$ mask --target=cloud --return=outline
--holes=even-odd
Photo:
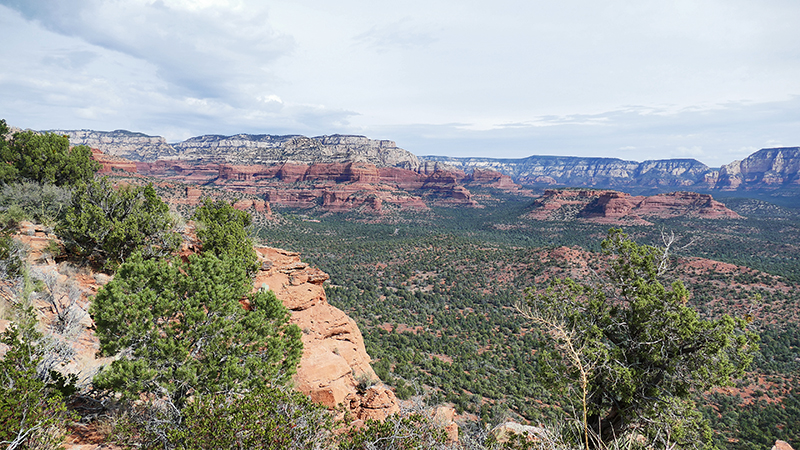
[[[359,134],[396,140],[415,153],[527,156],[534,153],[616,156],[631,159],[694,156],[711,165],[727,162],[751,147],[800,144],[798,121],[800,86],[800,3],[783,0],[754,3],[748,0],[651,2],[568,0],[561,2],[479,2],[414,0],[390,2],[300,0],[263,2],[255,0],[0,0],[0,66],[13,69],[0,72],[0,114],[16,125],[35,128],[129,129],[176,139],[206,133]]]
[[[429,46],[437,41],[438,39],[433,32],[424,28],[407,17],[401,20],[371,27],[369,30],[357,35],[353,39],[356,44],[369,46],[374,48],[378,51],[387,51],[397,48],[405,50],[415,50]]]
[[[80,39],[89,44],[136,58],[155,67],[160,78],[170,84],[176,93],[201,97],[237,99],[248,95],[248,89],[274,80],[269,68],[276,60],[292,51],[293,43],[291,37],[277,33],[270,28],[266,9],[253,4],[245,8],[232,6],[235,2],[205,0],[201,2],[132,0],[124,2],[111,2],[96,0],[77,2],[62,0],[1,0],[2,3],[17,10],[25,17],[40,24],[44,28],[63,35]]]
[[[629,108],[590,115],[558,117],[546,117],[528,124],[516,124],[486,129],[472,129],[466,124],[416,124],[408,126],[378,128],[380,135],[391,136],[403,147],[419,155],[486,156],[520,158],[532,155],[552,155],[602,157],[611,157],[639,161],[651,159],[694,158],[712,167],[717,167],[735,160],[740,160],[761,148],[781,146],[797,146],[800,141],[800,96],[785,101],[758,103],[731,103],[705,109],[690,109],[674,111]],[[547,122],[549,126],[539,126],[538,122]]]

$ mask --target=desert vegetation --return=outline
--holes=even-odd
[[[105,440],[123,448],[493,449],[560,448],[759,448],[800,434],[797,310],[800,221],[793,210],[747,200],[737,203],[749,217],[735,220],[668,219],[650,227],[632,226],[621,231],[590,223],[534,222],[521,219],[531,200],[495,191],[484,209],[435,208],[376,216],[283,209],[272,220],[254,223],[251,216],[232,207],[230,198],[207,199],[191,210],[171,208],[148,181],[96,177],[97,166],[57,135],[13,134],[1,123],[0,155],[7,162],[0,194],[0,267],[3,277],[3,354],[0,364],[0,442],[8,448],[58,448],[67,432],[66,423],[103,425]],[[290,381],[302,351],[301,330],[288,323],[288,311],[269,289],[253,291],[253,275],[258,267],[252,239],[296,251],[331,275],[326,297],[359,322],[376,374],[407,402],[404,414],[353,426],[291,389]],[[105,280],[88,308],[108,364],[91,380],[80,382],[63,370],[73,357],[64,344],[82,318],[72,289],[55,274],[37,273],[27,265],[27,250],[13,235],[22,220],[36,220],[53,238],[41,258],[58,258],[65,270],[83,270]],[[444,430],[425,411],[440,404],[453,405],[462,418],[460,442],[447,442]],[[519,437],[500,443],[487,430],[510,419],[539,426],[536,438]],[[197,223],[194,251],[177,253],[184,238],[177,229],[189,219]],[[62,161],[64,177],[30,169],[47,158]],[[50,306],[47,324],[33,307],[35,298]]]

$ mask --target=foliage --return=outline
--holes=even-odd
[[[58,135],[54,133],[38,133],[31,131],[25,131],[14,133],[10,141],[6,142],[5,136],[10,132],[4,120],[0,122],[0,163],[0,181],[7,183],[23,178],[40,183],[54,184],[60,186],[77,184],[90,181],[99,168],[99,164],[92,159],[91,150],[85,146],[77,146],[70,149],[68,137]]]
[[[555,343],[548,351],[541,352],[541,368],[553,386],[568,395],[574,388],[585,395],[582,405],[588,415],[584,421],[593,436],[603,443],[611,442],[629,432],[640,433],[661,444],[696,445],[703,442],[711,447],[710,430],[696,413],[691,395],[718,386],[730,385],[733,378],[741,376],[757,350],[757,335],[746,330],[747,321],[724,316],[715,320],[701,318],[687,303],[689,293],[681,281],[674,281],[669,289],[661,283],[666,253],[653,247],[635,244],[620,230],[611,230],[601,246],[611,260],[606,273],[606,285],[581,284],[569,279],[556,279],[544,293],[529,292],[526,316],[547,319],[539,322]],[[553,333],[554,323],[564,331]],[[565,346],[574,349],[578,356],[574,356]]]
[[[165,396],[180,410],[190,396],[211,393],[231,393],[254,388],[265,383],[279,385],[286,382],[295,371],[302,349],[298,326],[288,324],[288,311],[271,291],[251,293],[251,283],[240,263],[225,255],[220,258],[213,254],[192,255],[187,263],[178,259],[146,260],[137,254],[121,265],[113,280],[100,289],[91,306],[90,313],[96,325],[102,354],[121,356],[95,377],[95,386],[120,392],[127,398],[136,399],[143,393],[159,398]],[[249,309],[243,308],[239,301],[246,299]]]
[[[7,230],[0,229],[0,277],[4,280],[10,280],[23,276],[24,266],[24,250],[19,242],[15,240]]]
[[[0,206],[11,212],[15,207],[22,212],[21,217],[28,218],[36,222],[48,225],[58,222],[65,217],[67,207],[71,201],[71,192],[70,188],[53,185],[27,181],[16,183],[7,184],[0,188]]]
[[[135,250],[147,257],[164,255],[174,250],[180,242],[179,236],[171,231],[175,222],[169,213],[169,206],[158,197],[152,185],[142,186],[122,186],[115,190],[107,179],[103,178],[77,186],[72,196],[72,201],[64,220],[57,230],[68,249],[84,256],[97,258],[109,267],[124,262]]]
[[[258,230],[260,237],[271,245],[301,252],[305,261],[316,265],[331,275],[331,284],[325,287],[328,300],[357,321],[380,379],[406,394],[410,385],[426,389],[432,403],[452,402],[456,408],[478,415],[485,423],[495,423],[505,409],[532,422],[549,422],[565,415],[558,405],[567,406],[553,390],[545,389],[535,356],[543,344],[539,335],[521,315],[508,313],[524,295],[523,286],[537,285],[566,272],[591,279],[592,270],[599,273],[605,268],[599,245],[609,226],[580,222],[542,222],[519,219],[532,200],[521,198],[475,210],[466,208],[433,208],[427,212],[402,212],[364,221],[363,216],[344,214],[316,214],[307,210],[283,210],[272,205],[280,220]],[[800,392],[798,349],[796,328],[800,290],[795,289],[800,276],[800,222],[795,218],[759,217],[743,210],[744,220],[658,219],[655,226],[629,226],[625,230],[640,243],[661,245],[661,229],[674,230],[679,239],[672,249],[683,269],[674,273],[692,294],[687,301],[704,318],[717,318],[724,314],[755,318],[750,327],[759,331],[764,340],[753,370],[767,370],[773,374],[794,374],[787,382]],[[746,280],[741,270],[711,261],[701,271],[687,258],[697,256],[756,268]],[[745,439],[733,422],[714,421],[714,431],[728,430],[725,435]],[[777,413],[762,417],[773,431],[785,425]],[[789,398],[773,396],[774,410],[789,409]],[[578,247],[594,253],[585,261],[570,259]],[[764,298],[755,311],[752,300],[756,293]],[[742,422],[747,414],[759,414],[758,408],[742,411]],[[767,342],[768,333],[779,333],[772,343]],[[727,447],[750,448],[744,442]],[[696,394],[698,405],[707,402]]]
[[[776,440],[785,440],[796,447],[800,433],[800,395],[796,388],[789,391],[782,400],[780,395],[766,392],[758,399],[746,404],[737,396],[727,396],[716,393],[710,396],[714,406],[707,407],[702,410],[718,432],[715,436],[719,446],[739,450],[752,450],[770,448]]]
[[[13,180],[17,177],[18,171],[14,165],[10,163],[14,156],[9,147],[9,141],[11,137],[9,135],[10,129],[4,119],[0,119],[0,158],[4,163],[0,164],[0,181],[7,182]]]
[[[446,433],[423,415],[418,413],[403,415],[396,414],[387,418],[383,421],[367,420],[363,427],[351,427],[345,436],[340,437],[339,450],[402,450],[443,448],[446,440]]]
[[[213,201],[209,198],[205,198],[202,205],[197,208],[193,218],[200,223],[197,232],[198,238],[203,242],[203,252],[210,252],[218,256],[227,255],[234,259],[241,260],[250,276],[258,270],[257,256],[253,250],[253,241],[248,237],[247,229],[251,224],[251,217],[247,212],[234,209],[232,204],[223,200]]]
[[[0,341],[9,348],[0,361],[0,444],[7,444],[9,449],[46,449],[59,448],[64,436],[64,425],[72,416],[67,412],[61,392],[57,388],[58,382],[64,388],[64,378],[60,377],[54,382],[49,372],[41,373],[38,369],[43,357],[40,346],[42,335],[34,329],[33,311],[26,311],[27,320],[22,320],[20,324],[9,327],[2,334]]]
[[[241,396],[216,393],[195,396],[181,412],[180,426],[172,426],[174,411],[153,409],[151,404],[146,409],[140,405],[116,424],[113,439],[123,445],[147,449],[171,448],[192,450],[197,449],[317,449],[330,448],[332,419],[330,414],[325,408],[313,403],[304,395],[286,388],[262,386]]]

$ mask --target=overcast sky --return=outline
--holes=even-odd
[[[637,160],[693,157],[713,167],[743,158],[762,147],[800,146],[800,3],[796,0],[512,0],[393,0],[0,0],[0,118],[17,127],[37,129],[123,129],[164,136],[171,142],[202,134],[359,134],[378,139],[390,139],[417,155],[521,157],[537,154],[616,157]]]

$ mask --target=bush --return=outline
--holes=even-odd
[[[179,449],[191,449],[212,448],[208,443],[213,443],[213,449],[314,449],[329,448],[326,444],[330,439],[331,415],[326,409],[313,403],[303,394],[291,391],[286,388],[262,387],[241,396],[214,394],[200,397],[191,403],[182,411],[183,419],[181,427],[170,431],[167,436]]]
[[[6,184],[0,191],[0,207],[5,208],[4,214],[10,216],[15,215],[20,218],[16,220],[29,219],[47,225],[53,224],[65,218],[67,208],[71,201],[71,189],[54,185],[27,181],[18,183]]]
[[[696,409],[691,396],[717,386],[731,385],[734,378],[742,376],[758,348],[758,335],[747,330],[747,320],[724,316],[716,320],[704,319],[686,303],[690,293],[679,280],[666,287],[661,283],[667,262],[667,251],[634,243],[620,230],[611,230],[601,246],[610,260],[602,283],[582,284],[571,279],[555,280],[545,293],[528,292],[528,305],[522,311],[548,338],[550,346],[539,353],[541,371],[550,385],[575,407],[576,415],[584,426],[584,441],[587,448],[593,438],[600,447],[633,434],[651,439],[654,446],[696,446],[713,449],[710,429]]]
[[[445,448],[446,434],[443,428],[434,424],[421,413],[411,413],[406,415],[395,414],[382,421],[368,420],[362,428],[352,427],[346,433],[340,437],[339,450],[404,450]]]
[[[4,120],[0,120],[0,169],[0,181],[7,183],[19,180],[21,178],[41,183],[54,184],[60,186],[89,182],[100,167],[97,162],[93,160],[91,150],[85,146],[77,146],[70,149],[68,137],[50,133],[38,133],[31,131],[26,131],[14,133],[10,140],[6,140],[9,130]]]
[[[252,292],[252,283],[239,263],[227,257],[219,258],[212,254],[192,255],[186,263],[179,258],[160,260],[145,260],[137,254],[121,265],[113,280],[100,289],[91,306],[90,313],[95,322],[102,355],[120,355],[111,365],[103,369],[94,380],[98,388],[119,392],[129,399],[138,399],[141,394],[167,399],[180,411],[190,396],[217,393],[244,392],[267,383],[279,385],[288,382],[295,370],[302,351],[301,332],[297,326],[288,324],[289,312],[272,292]],[[247,300],[248,310],[239,303]]]
[[[59,448],[64,436],[64,426],[71,416],[67,411],[61,392],[56,388],[60,383],[66,390],[70,387],[63,376],[53,380],[51,371],[37,371],[43,357],[38,344],[42,337],[34,328],[33,311],[27,311],[28,320],[23,320],[21,325],[12,326],[2,333],[1,342],[9,347],[0,363],[0,443],[7,444],[9,449],[48,449]]]
[[[108,179],[104,178],[77,186],[73,194],[71,204],[62,223],[56,231],[63,240],[68,250],[85,257],[96,258],[98,262],[105,263],[107,267],[113,267],[123,262],[136,251],[145,257],[155,257],[169,254],[177,248],[181,238],[172,230],[175,222],[169,213],[169,206],[160,199],[152,185],[142,186],[123,186],[115,191]]]

